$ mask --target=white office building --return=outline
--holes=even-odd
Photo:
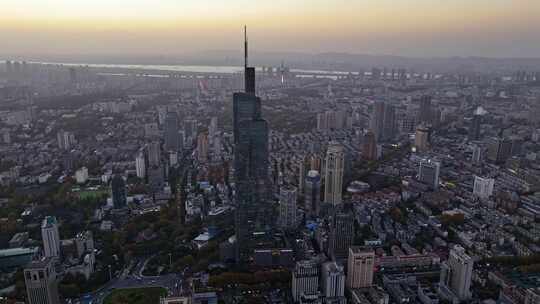
[[[465,249],[459,245],[455,245],[450,251],[449,258],[442,266],[440,281],[442,287],[447,288],[461,301],[465,301],[470,299],[472,295],[470,289],[474,262],[472,258],[465,253]]]
[[[293,271],[292,276],[292,294],[294,302],[298,302],[304,295],[313,295],[318,293],[319,289],[319,275],[320,269],[318,264],[315,261],[306,260],[297,262]]]
[[[484,178],[477,176],[475,176],[474,183],[473,194],[478,197],[482,199],[486,199],[490,197],[493,193],[495,180],[491,178]]]
[[[137,156],[135,161],[136,163],[136,174],[138,178],[144,179],[146,176],[146,157],[144,152],[142,151],[140,151]]]
[[[59,233],[58,224],[56,218],[53,216],[47,216],[42,223],[41,230],[45,257],[59,258],[60,256],[61,241]]]
[[[344,266],[339,265],[335,262],[327,262],[322,265],[321,283],[322,293],[324,297],[329,298],[337,298],[344,297],[345,281]]]
[[[87,182],[89,176],[88,174],[88,170],[86,167],[82,167],[75,172],[75,177],[77,184],[83,184]]]

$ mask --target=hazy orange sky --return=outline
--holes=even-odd
[[[508,57],[540,57],[540,0],[16,0],[0,0],[0,54],[115,54],[138,55],[174,55],[205,50],[232,50],[241,48],[242,24],[248,24],[251,47],[258,51],[298,51],[314,53],[331,51],[372,54],[387,54],[413,56],[466,56],[470,55]]]

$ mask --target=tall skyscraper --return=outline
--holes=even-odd
[[[111,185],[111,189],[112,199],[113,205],[115,209],[119,209],[124,208],[127,204],[127,200],[126,187],[125,182],[122,176],[118,175],[116,175],[112,178]]]
[[[307,163],[306,158],[302,156],[298,162],[298,191],[299,195],[303,195],[304,194],[305,186],[305,182],[307,170]]]
[[[427,151],[429,147],[429,143],[430,131],[429,127],[423,124],[421,124],[416,128],[415,137],[415,148],[417,152],[423,152]]]
[[[269,156],[268,141],[268,125],[261,112],[261,99],[255,95],[255,69],[247,66],[247,33],[245,39],[245,91],[233,94],[233,112],[234,150],[234,174],[236,189],[236,214],[237,262],[246,261],[252,253],[254,245],[253,238],[255,232],[263,232],[269,229],[271,217],[268,216],[270,205],[268,201],[269,194],[268,179]]]
[[[214,160],[218,160],[220,159],[222,155],[221,153],[222,149],[222,145],[221,140],[219,136],[215,136],[212,145],[212,159]]]
[[[41,229],[44,251],[44,257],[60,258],[61,252],[61,241],[59,233],[58,224],[57,219],[53,216],[46,216],[42,223]]]
[[[354,227],[354,217],[350,210],[335,210],[343,208],[334,208],[334,213],[331,218],[329,238],[328,249],[328,254],[333,260],[346,259],[349,247],[353,245],[355,232]]]
[[[376,101],[373,106],[373,111],[371,115],[370,129],[374,132],[376,141],[385,141],[390,140],[394,138],[397,132],[397,127],[395,110],[395,106],[389,103],[382,101]]]
[[[375,263],[375,253],[373,249],[368,247],[363,247],[355,246],[349,248],[347,275],[347,287],[351,289],[371,287],[373,282],[373,278]]]
[[[481,131],[482,115],[478,114],[475,113],[471,121],[469,129],[469,140],[480,140]]]
[[[57,139],[58,147],[63,150],[71,150],[75,142],[75,138],[73,133],[61,130],[57,134]]]
[[[328,127],[328,126],[325,113],[318,113],[316,117],[317,130],[319,131],[323,131],[327,129]]]
[[[284,229],[292,229],[296,228],[297,223],[296,219],[297,215],[297,188],[290,186],[285,186],[280,189],[279,214],[279,219],[280,227]]]
[[[142,179],[146,179],[147,170],[147,160],[146,155],[144,149],[141,149],[137,155],[135,160],[136,170],[136,176]]]
[[[180,147],[178,129],[178,116],[176,112],[168,112],[165,119],[164,130],[165,150],[170,151],[178,151]]]
[[[184,121],[184,131],[185,139],[188,143],[190,147],[193,143],[188,141],[194,140],[195,136],[197,136],[197,120],[193,119],[194,118],[189,118],[185,120]]]
[[[375,135],[370,129],[365,135],[363,140],[362,151],[362,158],[366,160],[376,160],[377,158],[377,144]]]
[[[424,159],[420,161],[419,172],[419,180],[424,183],[430,186],[431,189],[438,189],[439,182],[440,166],[440,162],[435,161],[430,159]]]
[[[472,159],[471,159],[474,164],[479,164],[482,162],[483,156],[483,150],[481,146],[475,145],[472,148],[473,152],[472,157]]]
[[[206,133],[202,133],[198,135],[197,140],[197,157],[199,162],[202,163],[206,163],[208,160],[208,151],[209,143],[208,136]]]
[[[432,122],[432,107],[431,100],[432,102],[431,96],[427,95],[425,95],[421,97],[420,102],[419,117],[419,121],[420,123],[431,124]]]
[[[335,206],[341,204],[342,200],[342,194],[344,167],[344,149],[342,145],[337,142],[333,141],[329,143],[326,157],[325,180],[325,192],[324,199],[326,203],[329,203]]]
[[[305,182],[305,196],[304,194],[305,202],[305,206],[307,215],[312,218],[314,217],[318,217],[320,213],[320,207],[321,203],[320,199],[321,185],[321,178],[319,172],[315,170],[310,170],[307,175]]]
[[[492,138],[489,142],[487,154],[487,158],[491,161],[497,164],[504,164],[511,155],[512,147],[512,141],[506,138]]]
[[[161,164],[161,149],[159,141],[153,141],[145,148],[147,148],[148,162],[150,167],[159,167]]]
[[[327,262],[322,265],[321,284],[322,293],[325,298],[340,298],[344,297],[345,281],[345,277],[344,270],[343,266],[339,265],[335,262]]]
[[[440,281],[442,285],[447,287],[462,301],[468,300],[471,298],[472,294],[470,290],[474,260],[470,256],[466,254],[465,249],[459,245],[455,245],[450,251],[449,258],[442,266]]]
[[[379,141],[383,140],[384,132],[383,134],[384,125],[385,107],[385,103],[381,101],[378,101],[373,104],[373,111],[371,115],[370,129],[374,132],[377,141]]]
[[[212,117],[210,121],[209,128],[208,127],[209,133],[209,142],[212,143],[217,133],[218,123],[218,118],[216,117]]]
[[[294,302],[298,302],[303,295],[310,295],[317,294],[319,289],[319,277],[320,269],[318,264],[315,261],[307,260],[297,262],[294,269],[292,273],[292,295]]]
[[[41,260],[31,262],[24,270],[24,275],[28,304],[61,304],[58,292],[58,280],[54,265],[55,265],[54,259],[50,257],[47,257]]]
[[[387,103],[385,106],[384,113],[384,119],[383,130],[382,139],[386,141],[391,140],[396,136],[397,130],[396,115],[395,110],[395,106],[391,104]]]

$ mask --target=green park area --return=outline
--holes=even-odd
[[[108,195],[109,192],[107,188],[95,187],[91,187],[80,189],[82,188],[77,187],[72,189],[72,192],[76,193],[78,196],[80,200],[96,199],[100,199],[104,196]]]
[[[108,191],[106,190],[97,190],[91,191],[93,190],[89,190],[87,191],[83,191],[79,192],[79,196],[81,200],[90,199],[99,198],[103,196],[108,194]]]
[[[140,288],[118,289],[114,290],[111,294],[106,297],[103,304],[159,304],[161,296],[166,296],[167,292],[166,289],[159,287],[150,287],[146,288]]]

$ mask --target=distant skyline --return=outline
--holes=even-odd
[[[540,1],[536,0],[275,0],[271,1],[231,0],[52,0],[3,0],[0,4],[0,40],[2,44],[0,55],[77,55],[176,56],[211,50],[234,50],[242,48],[242,26],[248,24],[251,49],[261,52],[305,52],[309,53],[340,52],[360,54],[380,54],[419,57],[475,56],[496,57],[540,57]]]

